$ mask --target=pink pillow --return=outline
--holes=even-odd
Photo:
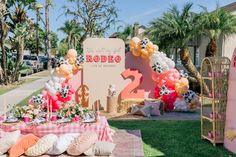
[[[145,100],[144,103],[145,106],[151,106],[152,108],[151,113],[150,111],[151,116],[160,116],[161,115],[160,108],[162,102],[160,101],[151,101]]]
[[[131,109],[131,114],[143,116],[148,117],[152,116],[151,115],[152,106],[146,106],[148,105],[138,108],[140,107],[136,106],[133,105]]]
[[[94,132],[85,132],[83,133],[72,142],[67,150],[67,152],[68,154],[73,156],[77,156],[83,153],[89,149],[98,139],[98,135]]]

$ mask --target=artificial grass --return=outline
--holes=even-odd
[[[18,106],[23,106],[28,104],[29,99],[33,96],[38,95],[40,93],[42,93],[40,92],[44,89],[40,89],[34,92],[29,96],[27,97],[17,104],[15,105]]]
[[[169,121],[147,120],[136,120],[130,121],[132,120],[123,121],[113,120],[109,120],[109,123],[112,128],[119,129],[128,129],[132,130],[139,129],[141,130],[144,149],[145,156],[150,157],[160,156],[173,157],[232,157],[236,157],[236,155],[234,155],[225,149],[222,145],[218,145],[215,147],[209,142],[200,138],[200,121]]]

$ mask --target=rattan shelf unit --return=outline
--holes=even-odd
[[[202,80],[201,85],[201,138],[204,139],[209,140],[214,146],[218,143],[223,143],[224,139],[225,114],[227,101],[228,73],[229,75],[230,60],[226,57],[207,57],[202,60],[201,69],[201,76]],[[204,89],[203,87],[204,83],[209,89]]]

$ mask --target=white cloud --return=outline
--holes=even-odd
[[[138,18],[147,16],[158,12],[162,10],[159,8],[154,8],[156,9],[151,9],[150,11],[150,9],[146,11],[139,14],[137,14],[133,16],[132,16],[128,19],[137,19]]]

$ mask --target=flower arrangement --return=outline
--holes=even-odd
[[[15,107],[13,113],[14,111],[14,116],[20,119],[23,119],[25,117],[29,117],[31,119],[35,119],[35,118],[40,116],[40,114],[38,114],[42,111],[41,110],[39,105],[32,105],[30,104],[25,106],[19,107]]]
[[[58,114],[62,117],[73,118],[76,116],[80,116],[84,114],[84,110],[85,111],[81,105],[74,102],[67,102],[63,104],[61,109],[60,109]]]

